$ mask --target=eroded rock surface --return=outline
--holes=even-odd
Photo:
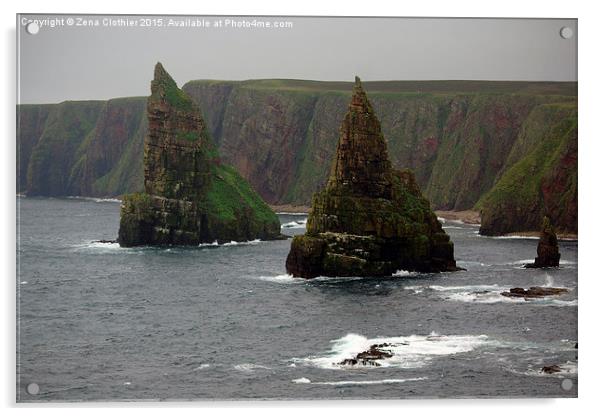
[[[387,276],[401,269],[429,272],[452,271],[457,269],[453,254],[453,244],[442,228],[428,201],[422,195],[412,172],[408,170],[394,170],[391,166],[384,137],[378,120],[357,76],[352,99],[340,129],[340,136],[329,179],[325,188],[314,195],[307,223],[307,234],[294,237],[286,263],[287,272],[297,277],[310,278],[321,276]]]
[[[159,62],[156,66],[147,107],[149,129],[144,144],[144,180],[145,192],[125,196],[121,208],[121,218],[118,241],[123,246],[152,245],[195,245],[208,242],[240,241],[256,239],[271,239],[280,237],[280,224],[276,215],[233,168],[222,164],[218,152],[210,137],[199,107],[176,84]]]
[[[550,217],[545,216],[542,223],[539,242],[537,248],[537,256],[534,263],[525,265],[525,267],[530,268],[557,267],[559,266],[560,256],[557,236],[549,218]]]
[[[393,346],[392,344],[384,343],[382,344],[377,344],[371,345],[369,349],[365,351],[359,353],[353,358],[346,359],[337,364],[341,365],[345,365],[352,366],[358,365],[369,366],[378,366],[382,365],[377,361],[393,357],[392,351],[385,348]]]
[[[568,289],[564,288],[544,287],[530,287],[529,289],[519,288],[512,288],[506,292],[502,292],[501,295],[508,297],[521,297],[526,300],[534,298],[540,298],[550,296],[555,296],[563,294],[568,292]]]

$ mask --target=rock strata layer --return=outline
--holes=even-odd
[[[273,212],[234,169],[222,164],[218,153],[210,137],[199,108],[176,84],[160,63],[155,66],[154,79],[151,84],[151,95],[147,102],[148,132],[144,142],[144,184],[145,192],[127,195],[123,199],[118,240],[121,246],[154,245],[195,245],[208,242],[240,241],[256,239],[272,239],[280,237],[280,227],[278,218]]]
[[[387,147],[379,122],[358,77],[356,79],[351,102],[340,129],[340,135],[328,182],[325,188],[314,195],[307,223],[307,234],[294,237],[286,263],[287,272],[297,277],[310,278],[321,276],[384,276],[393,274],[398,270],[414,270],[428,272],[453,271],[457,269],[453,254],[453,244],[442,228],[428,201],[423,197],[411,170],[393,170],[388,156]]]

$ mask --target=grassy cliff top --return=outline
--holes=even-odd
[[[387,93],[401,93],[466,94],[491,93],[542,95],[554,95],[577,96],[577,82],[546,82],[524,81],[478,81],[456,80],[442,80],[440,81],[366,81],[362,82],[366,90],[372,93],[378,92]],[[261,79],[257,80],[235,81],[211,80],[191,80],[183,88],[199,85],[211,85],[228,84],[253,89],[273,89],[282,90],[326,92],[332,91],[350,93],[354,84],[353,82],[300,80],[292,79]]]

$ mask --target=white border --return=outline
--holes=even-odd
[[[327,2],[323,0],[307,0],[291,3],[283,1],[242,1],[187,2],[176,0],[126,3],[122,0],[103,0],[93,4],[80,1],[66,0],[3,2],[1,15],[3,30],[4,64],[2,68],[4,97],[0,104],[4,133],[2,142],[3,172],[1,182],[3,231],[2,263],[4,267],[3,282],[2,359],[0,393],[4,407],[25,408],[26,413],[42,411],[47,415],[78,414],[85,408],[86,413],[105,415],[104,404],[80,405],[53,405],[43,408],[27,405],[15,405],[15,190],[15,65],[15,13],[60,13],[203,14],[397,16],[476,17],[539,17],[579,19],[579,216],[580,223],[579,260],[579,399],[535,400],[344,401],[286,402],[222,402],[111,404],[111,412],[122,414],[139,411],[149,414],[163,414],[168,406],[188,413],[201,411],[221,414],[244,411],[254,414],[304,414],[317,411],[332,414],[341,410],[353,414],[407,412],[458,414],[504,414],[525,410],[530,413],[561,414],[577,414],[591,411],[597,403],[601,373],[599,353],[601,343],[599,319],[602,272],[600,268],[601,216],[596,210],[602,206],[600,174],[602,151],[600,143],[602,107],[600,41],[601,13],[595,1],[561,1],[529,2],[524,0],[482,1],[417,1],[393,3],[377,0]]]

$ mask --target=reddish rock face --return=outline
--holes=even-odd
[[[457,270],[453,254],[453,245],[430,208],[429,202],[423,197],[411,171],[396,171],[391,168],[385,140],[378,120],[358,78],[356,78],[352,99],[340,129],[340,135],[329,179],[325,188],[314,196],[307,224],[307,234],[294,237],[286,263],[287,272],[298,277],[311,278],[319,276],[388,276],[401,269],[432,272]]]

